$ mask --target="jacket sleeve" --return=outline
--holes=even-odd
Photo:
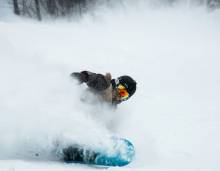
[[[80,72],[75,72],[71,74],[71,76],[79,80],[80,83],[86,83],[88,87],[92,88],[93,89],[98,91],[102,91],[106,89],[111,85],[110,80],[107,79],[104,75],[95,73],[88,71],[81,71],[83,72],[78,73]]]

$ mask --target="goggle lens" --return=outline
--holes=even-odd
[[[129,98],[129,94],[125,87],[122,85],[120,84],[116,87],[118,87],[118,90],[121,100],[127,100]]]

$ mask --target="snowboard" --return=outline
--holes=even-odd
[[[85,146],[75,145],[71,145],[63,149],[63,158],[65,162],[70,163],[76,163],[87,164],[105,166],[123,166],[127,165],[133,160],[135,153],[134,147],[131,142],[126,139],[118,138],[113,138],[112,141],[112,146],[109,151],[108,149],[104,150],[93,149]]]

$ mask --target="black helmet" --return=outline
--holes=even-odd
[[[136,83],[137,85],[136,81],[135,81],[129,76],[126,75],[118,77],[115,81],[116,85],[116,86],[120,84],[124,86],[128,92],[129,93],[129,97],[130,97],[135,93],[136,89]]]

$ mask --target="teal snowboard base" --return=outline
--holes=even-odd
[[[70,163],[74,163],[89,164],[93,165],[110,166],[124,166],[128,164],[133,160],[135,153],[134,147],[131,142],[125,139],[114,138],[113,141],[113,147],[110,151],[108,150],[95,150],[87,147],[83,147],[79,145],[75,145],[67,146],[69,147],[63,149],[63,158],[65,162]]]

